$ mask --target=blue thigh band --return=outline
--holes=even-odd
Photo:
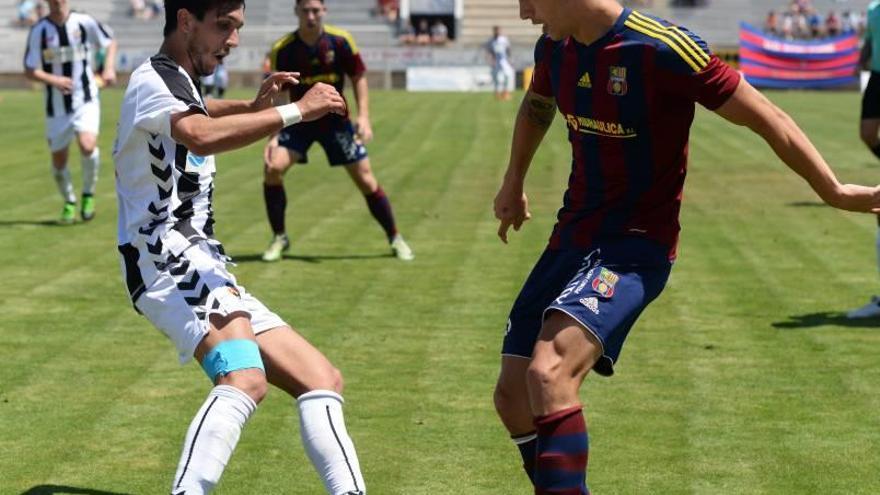
[[[202,366],[208,376],[213,382],[218,375],[226,375],[237,370],[256,368],[265,371],[258,346],[254,341],[245,339],[223,341],[208,352],[202,362]]]

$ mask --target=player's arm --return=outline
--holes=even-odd
[[[524,181],[533,158],[553,120],[556,112],[556,103],[552,97],[543,96],[530,90],[526,94],[519,109],[516,119],[508,167],[501,187],[495,198],[494,207],[496,217],[500,222],[498,234],[502,241],[507,243],[507,233],[511,226],[518,231],[524,222],[530,218],[527,197],[524,192]]]
[[[275,103],[279,95],[284,93],[283,88],[289,84],[295,85],[299,83],[299,73],[289,72],[277,72],[266,78],[261,85],[254,100],[242,100],[208,99],[205,104],[209,114],[214,117],[220,117],[255,112],[278,105],[288,103]]]
[[[64,94],[70,94],[73,89],[73,81],[70,77],[59,76],[46,72],[41,69],[37,69],[25,68],[25,76],[30,80],[48,85],[56,88]]]
[[[880,212],[880,187],[869,187],[851,184],[841,184],[831,169],[811,142],[790,116],[779,108],[743,79],[733,94],[723,105],[716,109],[716,113],[732,123],[747,127],[762,137],[771,147],[779,158],[791,169],[806,180],[823,201],[830,205],[844,210]]]
[[[856,70],[857,74],[861,70],[867,70],[872,56],[872,41],[870,33],[868,33],[863,41],[863,45],[860,52],[859,64]]]
[[[104,63],[104,68],[101,75],[102,78],[107,85],[111,85],[115,84],[117,75],[115,66],[116,62],[116,56],[118,49],[117,41],[114,38],[107,47],[107,50]]]
[[[254,113],[237,114],[220,117],[212,117],[193,110],[176,114],[171,117],[171,129],[172,137],[195,154],[206,156],[244,147],[281,130],[282,128],[300,121],[313,121],[329,113],[345,114],[345,103],[334,87],[324,84],[317,84],[306,93],[297,103],[279,107],[267,108]]]
[[[372,140],[373,136],[369,114],[369,94],[368,85],[365,73],[361,73],[351,77],[354,89],[354,94],[358,113],[356,122],[358,135],[364,143],[368,143]]]

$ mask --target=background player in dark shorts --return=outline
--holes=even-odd
[[[509,228],[519,229],[530,216],[524,186],[526,172],[558,108],[568,127],[573,171],[548,247],[525,284],[511,312],[504,341],[501,371],[495,393],[496,409],[519,449],[536,494],[587,495],[586,471],[590,448],[578,389],[591,369],[608,376],[633,323],[645,307],[661,292],[676,254],[682,193],[686,173],[689,132],[697,102],[735,124],[747,126],[763,137],[792,170],[804,178],[827,204],[846,210],[880,211],[880,188],[842,184],[794,122],[711,52],[701,39],[684,28],[621,7],[616,0],[519,0],[521,17],[543,25],[546,34],[536,43],[534,79],[517,116],[509,166],[494,205],[501,238],[506,243]]]
[[[272,71],[300,72],[302,85],[291,87],[290,98],[295,101],[302,91],[319,82],[333,84],[342,95],[346,77],[351,78],[358,108],[357,127],[352,126],[349,116],[330,116],[305,126],[298,126],[285,129],[267,144],[265,152],[264,196],[269,220],[274,236],[263,256],[263,261],[278,261],[289,248],[289,239],[286,233],[285,218],[287,200],[283,181],[285,172],[295,163],[307,163],[310,146],[316,142],[323,148],[331,165],[344,167],[366,200],[370,212],[384,230],[394,255],[401,260],[409,261],[414,258],[413,252],[398,231],[389,199],[373,174],[364,144],[373,139],[369,115],[368,89],[365,73],[365,67],[353,38],[345,31],[322,23],[327,10],[322,0],[296,0],[295,11],[299,21],[299,28],[276,42],[269,55]]]

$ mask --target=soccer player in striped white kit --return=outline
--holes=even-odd
[[[83,173],[81,216],[84,221],[90,221],[95,215],[94,193],[99,171],[100,155],[97,140],[100,124],[100,108],[98,89],[93,73],[92,63],[93,51],[102,48],[107,50],[106,60],[101,77],[106,84],[113,84],[116,78],[115,65],[116,44],[110,29],[89,15],[71,11],[67,0],[48,0],[50,15],[39,20],[30,30],[24,61],[25,74],[30,80],[46,84],[46,135],[52,158],[51,171],[64,202],[61,218],[61,223],[73,223],[76,215],[76,197],[68,164],[68,147],[75,136],[81,153]]]
[[[364,495],[366,491],[357,456],[343,419],[342,375],[325,356],[241,286],[227,269],[230,260],[214,236],[215,154],[244,147],[298,122],[315,120],[331,112],[344,114],[345,101],[331,85],[317,84],[295,103],[273,107],[273,100],[288,84],[298,84],[296,73],[280,72],[264,81],[254,101],[203,99],[197,85],[199,78],[212,73],[238,43],[245,12],[244,0],[165,0],[165,38],[160,51],[133,72],[122,103],[114,155],[119,212],[119,249],[123,274],[134,308],[172,341],[182,362],[197,359],[213,386],[188,429],[171,490],[172,495],[201,495],[213,491],[235,448],[244,425],[264,398],[269,382],[296,399],[291,404],[299,412],[301,440],[329,495]]]

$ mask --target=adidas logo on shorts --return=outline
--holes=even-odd
[[[595,314],[599,314],[598,301],[597,297],[589,297],[587,298],[583,298],[579,300],[580,303],[590,310]]]

